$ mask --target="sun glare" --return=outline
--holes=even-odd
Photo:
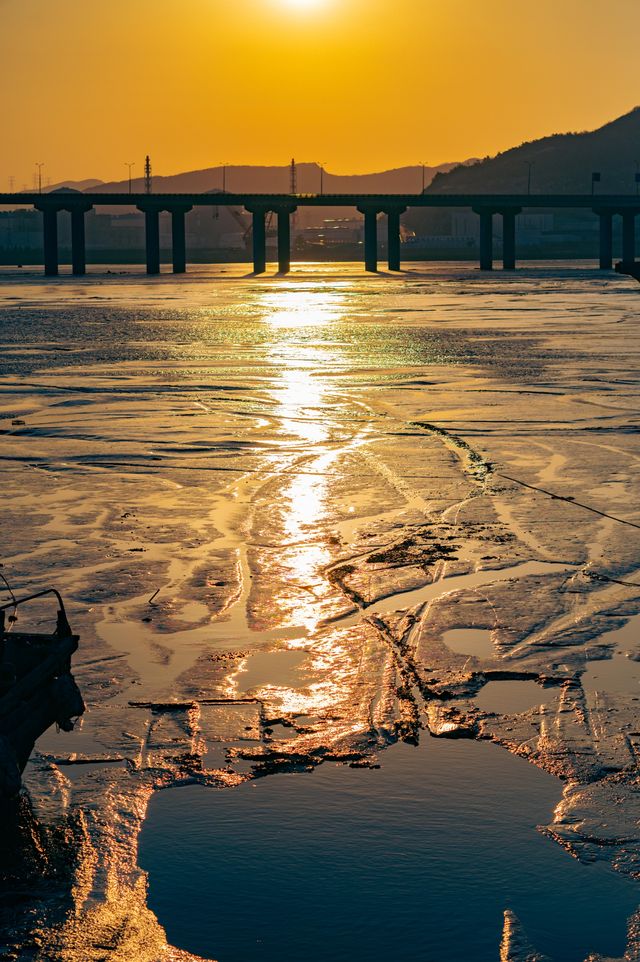
[[[324,4],[327,0],[280,0],[281,4],[290,9],[303,12],[312,10],[318,8]]]

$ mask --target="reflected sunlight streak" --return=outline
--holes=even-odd
[[[282,537],[281,562],[291,571],[289,597],[278,599],[281,615],[289,615],[293,623],[312,633],[320,620],[319,600],[314,599],[313,586],[323,582],[322,571],[332,558],[317,530],[329,522],[328,504],[329,474],[338,452],[326,449],[332,438],[331,421],[324,416],[328,407],[329,382],[325,372],[334,373],[341,365],[342,359],[336,346],[283,338],[275,338],[269,356],[279,373],[273,392],[281,422],[281,431],[290,443],[294,458],[290,464],[295,473],[281,488],[278,507]],[[328,324],[343,318],[342,304],[344,297],[339,294],[307,289],[265,294],[266,322],[273,328],[293,330]]]

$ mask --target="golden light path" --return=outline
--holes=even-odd
[[[264,320],[273,333],[267,356],[274,373],[272,391],[280,421],[279,435],[289,448],[280,466],[285,470],[270,512],[280,541],[277,563],[282,583],[271,600],[280,626],[300,629],[300,636],[287,638],[288,650],[313,648],[313,669],[302,692],[286,683],[270,684],[261,689],[282,712],[313,715],[347,696],[353,657],[334,633],[311,641],[325,612],[327,584],[322,572],[332,558],[322,535],[331,512],[331,482],[343,449],[338,442],[330,413],[336,401],[333,377],[348,362],[337,339],[325,341],[320,334],[321,330],[346,319],[345,291],[292,285],[285,292],[267,293],[260,298]],[[241,681],[246,660],[233,680]]]
[[[298,582],[313,584],[319,580],[322,568],[329,560],[329,553],[309,535],[326,516],[327,480],[330,466],[336,457],[336,450],[326,450],[331,440],[331,429],[322,417],[329,388],[330,373],[340,366],[342,359],[335,346],[326,347],[318,344],[314,338],[307,340],[300,333],[336,322],[343,317],[343,295],[322,290],[294,289],[287,292],[287,297],[267,295],[263,302],[269,325],[276,330],[290,331],[290,336],[273,339],[271,358],[280,373],[274,393],[281,419],[281,430],[294,446],[300,446],[302,472],[283,486],[279,509],[281,513],[283,544],[283,555],[287,557]],[[297,593],[291,600],[291,617],[310,632],[316,628],[318,617],[317,605],[307,602]]]

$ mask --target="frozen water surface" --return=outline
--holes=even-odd
[[[486,275],[470,268],[415,265],[400,276],[364,276],[360,265],[306,265],[286,277],[249,278],[246,267],[195,268],[182,278],[94,270],[82,281],[0,271],[0,431],[2,572],[20,593],[55,584],[83,641],[73,666],[89,708],[78,731],[43,735],[25,775],[26,795],[0,841],[0,926],[13,957],[71,962],[193,962],[193,948],[210,959],[250,958],[259,936],[272,958],[328,957],[396,958],[522,961],[544,951],[556,962],[581,961],[592,951],[640,959],[640,820],[637,667],[640,606],[640,466],[638,285],[582,265],[528,265],[514,273]],[[151,909],[137,852],[143,826],[142,863],[151,870]]]

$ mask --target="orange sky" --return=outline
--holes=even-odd
[[[305,0],[258,0],[0,0],[0,78],[2,86],[0,190],[13,174],[16,188],[32,184],[35,162],[45,162],[44,178],[125,178],[125,161],[137,161],[135,173],[141,176],[144,154],[150,152],[157,175],[210,166],[223,162],[285,164],[293,154],[300,161],[320,161],[334,173],[364,172],[424,161],[434,163],[484,155],[551,132],[593,128],[640,103],[638,40],[640,33],[640,0]]]

